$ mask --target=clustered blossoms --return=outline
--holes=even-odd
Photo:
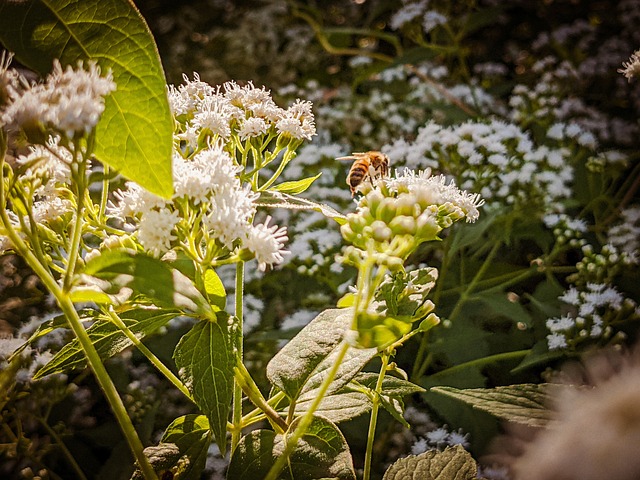
[[[462,218],[473,223],[479,216],[478,207],[484,203],[478,194],[470,194],[457,188],[452,182],[448,183],[444,176],[431,176],[429,170],[416,173],[408,169],[391,177],[382,179],[359,200],[357,211],[347,216],[347,222],[341,228],[342,237],[351,245],[345,249],[345,261],[358,265],[364,256],[374,257],[377,263],[389,267],[392,271],[400,268],[408,256],[423,242],[437,239],[440,232]]]
[[[573,169],[569,160],[573,153],[567,148],[552,149],[546,146],[535,146],[529,134],[516,125],[496,120],[487,123],[470,121],[456,126],[447,127],[431,122],[422,127],[414,141],[399,140],[382,149],[392,158],[397,159],[410,168],[433,168],[453,176],[462,188],[477,191],[489,202],[532,208],[538,206],[551,211],[562,207],[560,203],[570,192],[569,186],[573,179]]]
[[[193,82],[185,76],[185,84],[178,87],[170,86],[169,91],[170,106],[176,119],[176,137],[188,151],[193,151],[206,142],[210,143],[219,139],[226,143],[231,148],[237,148],[246,155],[247,142],[254,139],[254,147],[261,146],[279,136],[282,144],[293,141],[298,146],[301,140],[308,140],[315,135],[315,123],[310,101],[297,100],[287,110],[277,106],[271,97],[270,92],[264,88],[256,88],[250,83],[242,87],[234,82],[226,82],[222,88],[215,88],[204,82],[195,73]]]
[[[176,153],[173,159],[175,193],[171,201],[166,201],[144,190],[134,183],[128,183],[127,189],[116,193],[116,200],[108,210],[109,215],[116,218],[134,218],[137,238],[145,249],[153,255],[160,256],[175,247],[181,247],[201,262],[207,263],[225,256],[244,246],[257,260],[260,269],[265,270],[266,266],[283,262],[283,245],[287,240],[286,229],[268,225],[270,217],[262,224],[252,224],[257,208],[255,202],[258,196],[248,185],[242,186],[237,175],[241,168],[234,163],[229,155],[218,145],[200,151],[189,160]],[[197,232],[198,242],[189,243],[190,232]]]
[[[631,319],[640,319],[640,310],[634,300],[626,298],[611,285],[600,283],[588,283],[582,291],[573,286],[558,298],[570,306],[571,311],[560,317],[549,318],[545,323],[550,332],[547,336],[547,342],[549,350],[575,348],[577,344],[587,340],[610,339],[615,333],[615,325]]]
[[[543,221],[546,226],[551,229],[556,239],[557,245],[562,245],[566,244],[570,247],[575,248],[581,247],[586,244],[586,240],[582,238],[584,233],[588,231],[586,222],[580,219],[573,219],[564,213],[562,214],[550,214],[543,217]]]
[[[72,139],[77,134],[82,135],[87,134],[93,130],[104,110],[104,97],[116,89],[111,73],[101,76],[100,68],[94,63],[89,63],[86,70],[80,61],[77,70],[68,65],[64,70],[58,60],[54,60],[53,70],[47,77],[44,83],[31,85],[25,80],[13,74],[5,85],[8,102],[1,115],[1,122],[11,128],[21,128],[28,133],[40,131],[45,128]]]

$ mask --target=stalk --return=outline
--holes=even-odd
[[[238,368],[243,365],[243,303],[244,281],[244,261],[239,261],[236,265],[236,279],[235,302],[235,315],[237,319],[237,330],[235,334],[236,344],[236,364]],[[242,398],[243,394],[242,387],[235,375],[234,377],[234,385],[232,411],[232,422],[233,428],[231,434],[231,451],[234,452],[241,438],[242,418]]]
[[[363,480],[370,480],[373,448],[378,415],[380,404],[380,395],[382,391],[382,385],[386,372],[390,357],[388,351],[385,351],[382,355],[382,363],[376,384],[375,391],[375,395],[372,401],[372,407],[370,420],[367,439],[367,443],[365,455]]]

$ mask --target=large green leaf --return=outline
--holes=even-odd
[[[476,408],[508,421],[521,424],[538,427],[546,425],[549,421],[551,412],[546,406],[549,402],[550,390],[560,386],[547,384],[519,384],[515,385],[497,387],[492,389],[467,389],[463,390],[450,387],[433,387],[430,391],[458,399]]]
[[[105,99],[105,110],[97,126],[95,155],[100,160],[154,193],[169,199],[173,191],[171,169],[172,133],[173,126],[166,93],[166,82],[154,40],[145,22],[130,0],[34,0],[23,2],[0,2],[0,39],[6,48],[14,52],[21,62],[42,74],[51,71],[53,59],[59,59],[63,65],[76,65],[79,60],[95,60],[104,72],[110,69],[118,88]]]
[[[353,309],[329,309],[322,312],[314,319],[274,356],[267,366],[267,378],[276,386],[287,394],[290,398],[295,399],[300,395],[302,400],[315,396],[328,370],[332,368],[340,349],[345,332],[350,328],[353,313]],[[330,394],[339,390],[349,382],[378,352],[375,348],[363,349],[349,348],[327,393]]]
[[[454,447],[448,447],[443,451],[431,450],[418,455],[410,455],[397,461],[389,467],[383,476],[383,480],[472,480],[477,478],[477,465],[469,453],[459,444]]]
[[[204,415],[208,418],[211,429],[222,454],[226,452],[226,428],[233,395],[233,375],[234,358],[232,344],[226,321],[215,322],[203,320],[195,325],[188,333],[184,335],[176,347],[174,354],[174,359],[179,371],[179,375],[191,392],[196,403]]]
[[[278,478],[284,480],[307,480],[334,479],[355,480],[356,478],[348,445],[341,432],[334,424],[327,420],[319,417],[314,418],[306,433],[300,440],[296,448],[290,457],[287,465]],[[227,474],[227,479],[242,480],[255,480],[264,478],[271,467],[284,449],[284,437],[270,430],[256,430],[243,437],[233,454]],[[290,428],[295,428],[298,423],[294,422]]]
[[[107,318],[102,318],[86,330],[101,359],[105,359],[117,354],[133,344],[118,327]],[[124,323],[139,340],[152,333],[180,314],[178,310],[147,309],[141,308],[122,313],[121,318]],[[66,345],[44,366],[35,374],[34,379],[40,378],[53,373],[60,373],[79,368],[84,368],[86,364],[86,356],[78,340],[74,339]]]
[[[133,296],[140,297],[141,301],[147,300],[157,306],[171,308],[178,308],[186,313],[190,313],[213,319],[216,315],[210,304],[198,290],[190,279],[179,271],[161,260],[139,253],[122,250],[108,250],[88,261],[83,271],[85,278],[92,277],[99,280],[94,284],[100,285],[107,293],[116,293],[124,289],[131,289]],[[108,287],[104,285],[104,281],[108,282]]]

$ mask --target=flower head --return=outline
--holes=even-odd
[[[636,50],[631,56],[628,62],[623,62],[623,69],[619,69],[618,72],[623,74],[630,82],[633,77],[640,77],[640,50]]]

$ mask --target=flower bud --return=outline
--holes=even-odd
[[[388,224],[394,234],[399,235],[406,235],[404,234],[413,235],[416,233],[416,221],[412,216],[402,215],[401,216],[397,216]]]
[[[388,224],[396,215],[396,201],[392,198],[387,197],[382,199],[376,213],[377,213],[376,218],[381,220]]]
[[[390,239],[392,235],[392,229],[388,227],[385,223],[379,220],[375,220],[371,225],[372,232],[373,238],[376,242],[382,242],[386,241]]]

